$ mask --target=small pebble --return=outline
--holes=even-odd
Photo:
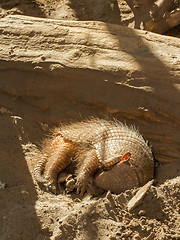
[[[140,210],[138,214],[140,216],[144,216],[146,214],[145,210]]]
[[[46,59],[46,57],[45,56],[41,56],[41,58],[44,62]]]
[[[132,238],[132,240],[141,240],[141,238],[139,234],[140,233],[136,233]]]
[[[117,238],[113,236],[110,236],[110,240],[117,240]]]
[[[81,202],[81,199],[77,198],[76,199],[75,197],[74,202]]]
[[[0,190],[4,190],[7,186],[7,184],[0,181]]]

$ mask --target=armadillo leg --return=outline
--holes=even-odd
[[[87,152],[84,160],[80,168],[80,170],[77,176],[77,193],[81,195],[79,196],[83,196],[88,187],[89,184],[92,184],[93,178],[93,176],[98,169],[100,164],[96,154],[96,152],[94,149]]]
[[[57,184],[57,178],[58,174],[68,166],[72,161],[75,155],[75,145],[70,142],[65,142],[58,147],[60,148],[55,149],[53,153],[51,155],[46,165],[45,170],[45,177],[48,181],[49,188],[52,192],[56,192]]]

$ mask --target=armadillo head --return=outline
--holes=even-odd
[[[110,170],[106,171],[101,170],[95,175],[95,179],[94,181],[96,186],[107,191],[109,190],[114,193],[118,194],[128,189],[131,189],[135,187],[139,187],[139,181],[136,172],[133,167],[128,164],[124,163],[118,163],[117,165],[113,166]]]

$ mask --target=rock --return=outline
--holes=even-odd
[[[132,199],[128,202],[127,207],[128,211],[130,211],[134,209],[136,207],[141,204],[144,197],[151,186],[153,184],[154,180],[151,180],[138,190],[138,191]]]

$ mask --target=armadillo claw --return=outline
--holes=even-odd
[[[83,196],[86,190],[86,186],[84,185],[82,186],[78,185],[77,189],[77,193],[78,195],[79,193],[80,197],[84,197]]]
[[[74,190],[75,186],[75,179],[72,178],[67,180],[65,185],[66,187],[66,191],[68,192],[72,192]]]
[[[87,188],[87,184],[86,186],[85,182],[78,180],[76,184],[77,188],[76,193],[77,191],[78,196],[79,194],[81,198],[84,194]]]
[[[87,190],[88,184],[91,183],[92,183],[92,178],[88,175],[79,175],[81,176],[77,176],[77,180],[76,184],[77,188],[77,194],[78,194],[82,197]]]
[[[48,183],[46,186],[48,190],[52,193],[56,195],[57,193],[57,188],[55,184],[53,183]]]

